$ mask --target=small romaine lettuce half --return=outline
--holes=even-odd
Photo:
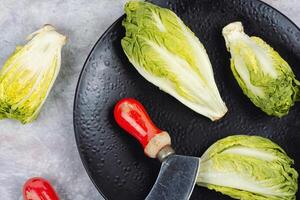
[[[299,97],[299,87],[300,83],[295,78],[295,76],[290,66],[276,51],[259,37],[250,37],[245,33],[241,22],[234,22],[223,28],[223,35],[225,39],[227,48],[231,55],[231,68],[235,78],[243,91],[253,103],[263,111],[269,115],[280,117],[288,114],[289,110],[294,104],[294,103]]]
[[[139,73],[147,80],[158,87],[165,92],[170,94],[182,103],[193,110],[213,120],[220,119],[227,112],[227,108],[221,98],[215,82],[212,67],[208,56],[204,47],[195,35],[183,22],[177,15],[168,9],[162,8],[147,2],[135,1],[130,1],[125,6],[126,17],[122,23],[126,30],[126,35],[122,40],[122,46],[125,53],[130,61]]]
[[[17,119],[23,123],[28,123],[36,119],[52,87],[60,69],[61,61],[61,50],[66,42],[66,37],[63,35],[55,31],[54,27],[50,25],[45,25],[44,27],[33,33],[28,38],[29,42],[25,45],[21,47],[17,47],[16,51],[8,58],[0,72],[0,119],[7,118]]]
[[[298,189],[298,172],[292,167],[294,160],[290,159],[282,148],[268,139],[257,136],[236,135],[225,138],[218,141],[214,144],[205,152],[201,158],[199,173],[197,180],[197,184],[230,196],[236,199],[249,200],[295,200],[296,196],[295,195]]]

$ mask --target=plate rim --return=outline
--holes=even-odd
[[[79,136],[80,134],[78,130],[77,131],[75,112],[78,99],[79,89],[80,85],[82,81],[83,73],[84,73],[90,58],[96,48],[98,44],[100,44],[108,34],[113,27],[122,20],[125,16],[125,14],[124,14],[118,18],[109,26],[99,38],[93,46],[88,55],[86,59],[79,75],[75,91],[75,93],[73,105],[73,126],[75,137],[76,147],[80,157],[80,159],[89,178],[102,197],[106,200],[108,200],[108,199],[97,185],[92,177],[92,175],[89,169],[88,170],[88,165],[79,147],[80,142],[79,141]]]
[[[73,126],[75,138],[76,146],[78,152],[80,157],[80,159],[89,178],[95,187],[102,197],[103,199],[108,200],[109,200],[104,194],[104,192],[99,188],[95,182],[89,169],[88,170],[88,165],[81,151],[79,146],[80,142],[79,136],[80,134],[77,128],[76,123],[76,119],[75,115],[76,107],[78,100],[79,89],[81,84],[83,80],[83,75],[87,67],[87,63],[88,63],[91,56],[94,52],[96,48],[104,39],[108,34],[115,26],[115,25],[121,21],[125,18],[126,14],[123,14],[113,22],[102,34],[93,46],[86,58],[82,68],[78,77],[78,80],[76,85],[74,98],[73,105]],[[300,27],[291,19],[285,14],[278,9],[268,3],[263,1],[264,0],[251,0],[252,2],[255,1],[264,5],[274,10],[278,14],[282,17],[284,18],[300,32]]]

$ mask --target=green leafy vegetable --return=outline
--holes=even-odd
[[[31,34],[28,38],[29,42],[23,47],[18,47],[14,53],[10,56],[3,67],[0,72],[0,119],[7,118],[11,118],[19,120],[23,123],[27,123],[33,121],[37,116],[51,89],[60,69],[61,61],[61,50],[66,41],[66,37],[56,32],[52,26],[48,25]]]
[[[232,136],[219,140],[208,149],[201,158],[199,173],[197,180],[197,184],[230,196],[237,199],[248,200],[295,200],[298,187],[298,174],[296,170],[292,168],[293,160],[289,158],[282,148],[268,139],[256,136],[248,136],[239,135],[235,136]]]
[[[230,24],[223,29],[223,35],[225,39],[228,50],[231,54],[231,69],[238,83],[244,92],[256,106],[269,115],[280,117],[288,114],[290,108],[298,98],[299,88],[300,83],[295,78],[295,76],[289,65],[276,51],[260,38],[256,37],[250,37],[244,33],[243,25],[239,22],[235,22]]]
[[[221,98],[216,85],[211,64],[205,49],[193,32],[188,28],[176,14],[171,11],[146,2],[136,1],[131,1],[125,5],[126,18],[123,22],[123,25],[126,29],[126,35],[122,40],[122,46],[125,53],[135,68],[144,78],[164,91],[168,93],[193,110],[213,120],[219,119],[227,112],[227,108]]]

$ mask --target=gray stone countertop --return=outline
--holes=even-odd
[[[23,44],[26,36],[46,23],[53,24],[61,32],[67,35],[69,39],[68,44],[64,47],[61,71],[38,119],[31,124],[23,125],[16,121],[10,120],[0,120],[0,200],[22,200],[21,187],[28,178],[35,176],[41,176],[50,180],[63,200],[91,200],[102,199],[88,177],[80,160],[74,137],[72,118],[73,100],[76,86],[80,71],[88,54],[99,37],[117,18],[123,14],[123,6],[126,0],[43,0],[1,0],[0,7],[0,67],[14,50],[16,45]],[[293,20],[300,27],[300,0],[264,0],[278,9]]]

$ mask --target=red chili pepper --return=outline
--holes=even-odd
[[[145,109],[141,103],[134,99],[130,98],[124,98],[117,103],[114,110],[114,116],[116,120],[117,123],[124,129],[137,139],[143,146],[145,148],[151,139],[162,132],[161,130],[157,128],[151,120]]]
[[[51,185],[50,182],[45,179],[38,177],[34,178],[29,179],[24,185],[23,188],[23,196],[24,200],[59,200],[59,198],[57,194]]]

